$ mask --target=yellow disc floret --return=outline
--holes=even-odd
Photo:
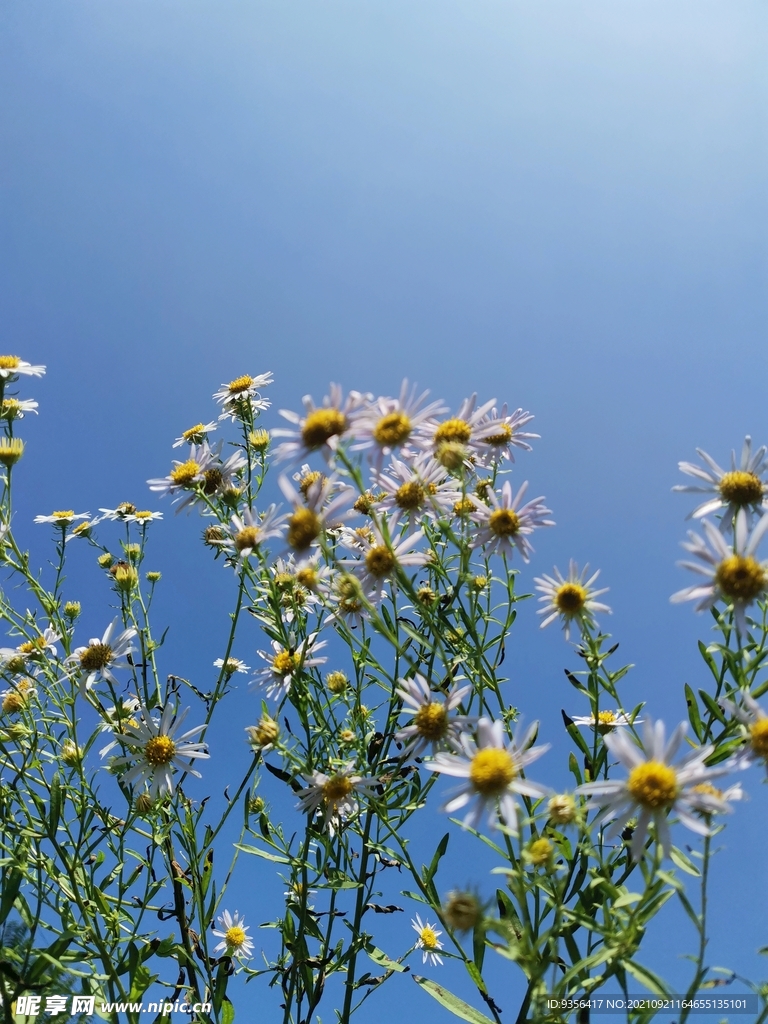
[[[300,663],[300,655],[286,651],[281,651],[275,655],[272,661],[272,670],[276,675],[285,676],[291,673],[297,669]]]
[[[321,522],[319,518],[310,508],[298,508],[290,519],[287,537],[289,545],[296,550],[305,550],[321,534]]]
[[[12,355],[0,355],[0,369],[14,369],[18,367],[21,361],[19,356]]]
[[[744,506],[758,503],[762,501],[764,490],[763,484],[756,474],[740,470],[735,470],[724,474],[719,483],[718,488],[722,497],[726,501],[740,506]]]
[[[187,442],[191,444],[201,444],[207,436],[204,424],[201,422],[182,432],[182,438]]]
[[[411,481],[405,483],[399,487],[395,494],[395,501],[398,506],[405,511],[414,511],[419,509],[423,506],[425,499],[425,491],[422,485],[417,481]]]
[[[753,600],[765,590],[767,581],[765,568],[752,556],[733,555],[721,561],[716,570],[715,577],[721,591],[728,599],[748,602]]]
[[[256,547],[259,541],[259,532],[257,528],[252,526],[246,526],[235,535],[233,540],[235,548],[239,552]]]
[[[448,715],[445,707],[442,703],[430,701],[422,705],[416,713],[413,722],[420,736],[432,742],[442,739],[446,734],[448,726]]]
[[[231,394],[236,396],[248,391],[252,386],[254,382],[253,378],[249,375],[246,374],[232,380],[227,386],[230,393]]]
[[[391,447],[402,444],[411,434],[411,422],[408,416],[399,410],[386,415],[379,420],[373,430],[373,436],[377,443],[383,446]]]
[[[760,718],[750,725],[750,742],[753,750],[761,757],[768,759],[768,715]]]
[[[428,925],[426,925],[419,931],[419,938],[423,948],[429,950],[439,948],[439,944],[437,936],[434,929]]]
[[[536,866],[543,866],[547,864],[552,857],[553,849],[553,845],[548,839],[541,837],[530,844],[527,852],[530,863]]]
[[[8,468],[16,463],[22,457],[24,450],[24,442],[18,438],[0,438],[0,463]]]
[[[228,928],[224,935],[225,941],[230,948],[234,949],[238,949],[246,942],[246,934],[243,928],[238,925],[234,925]]]
[[[109,644],[101,643],[90,644],[79,653],[80,666],[82,670],[89,672],[102,670],[114,660],[114,652]]]
[[[554,596],[554,602],[559,612],[566,615],[571,616],[576,615],[583,610],[587,599],[587,591],[581,584],[569,581],[564,583],[559,586]]]
[[[513,436],[512,427],[505,423],[500,425],[499,432],[482,438],[483,443],[497,447],[501,447],[507,445],[511,440]]]
[[[507,750],[495,748],[485,748],[478,751],[471,761],[469,777],[475,789],[483,796],[492,797],[501,795],[513,780],[516,774],[515,764],[511,755]]]
[[[366,554],[365,558],[366,566],[370,574],[376,577],[380,578],[385,576],[392,571],[396,564],[395,559],[389,548],[384,545],[377,545],[370,549]]]
[[[336,805],[346,799],[354,787],[349,777],[343,774],[337,774],[330,777],[326,783],[322,786],[323,798],[327,804]]]
[[[342,434],[347,428],[347,418],[343,413],[334,408],[321,408],[313,411],[306,417],[301,433],[304,444],[310,449],[316,449],[327,443],[332,437]]]
[[[457,443],[465,445],[469,442],[472,433],[472,429],[469,423],[462,419],[456,418],[452,418],[441,423],[437,428],[433,437],[433,441],[436,448],[445,443]]]
[[[170,478],[173,484],[182,487],[188,487],[193,483],[202,470],[200,466],[195,460],[191,459],[180,464],[173,469],[170,474]]]
[[[144,747],[144,756],[146,761],[152,766],[159,767],[169,764],[174,758],[176,751],[176,746],[173,740],[169,736],[159,735],[149,740]]]
[[[670,806],[674,801],[678,792],[677,776],[673,768],[661,762],[652,760],[637,766],[631,770],[627,785],[628,790],[631,795],[643,808],[654,810]]]
[[[489,517],[488,524],[491,531],[496,537],[506,537],[513,536],[518,533],[520,526],[520,521],[518,516],[512,509],[501,508],[493,511]]]

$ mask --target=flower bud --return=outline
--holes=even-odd
[[[333,694],[338,695],[344,692],[348,685],[348,679],[345,673],[341,671],[332,671],[326,675],[325,680],[328,690]]]

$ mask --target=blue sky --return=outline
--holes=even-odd
[[[671,722],[684,717],[682,682],[705,683],[694,645],[709,623],[667,600],[686,580],[674,565],[691,501],[671,493],[677,462],[701,446],[723,461],[747,432],[768,443],[764,380],[766,369],[766,7],[756,2],[454,2],[256,2],[25,0],[0,11],[1,348],[50,367],[46,379],[25,392],[41,400],[40,419],[22,424],[30,446],[20,474],[18,528],[44,559],[43,536],[31,517],[58,508],[95,509],[146,494],[145,479],[165,473],[179,430],[212,416],[211,392],[238,373],[275,372],[274,407],[297,407],[304,392],[321,396],[328,382],[390,394],[405,375],[454,404],[471,391],[532,410],[542,439],[515,472],[547,497],[559,527],[538,535],[536,555],[522,582],[572,557],[601,566],[614,611],[609,627],[632,663],[627,705],[642,699]],[[758,978],[763,967],[755,949],[768,941],[754,907],[768,896],[764,862],[765,788],[753,771],[745,781],[753,799],[736,812],[717,862],[712,960]],[[165,573],[160,610],[171,626],[172,671],[195,673],[219,655],[225,624],[199,629],[226,596],[228,579],[198,546],[199,522],[165,511],[154,560]],[[561,669],[575,660],[556,631],[538,632],[532,605],[518,621],[511,698],[562,744],[559,708],[573,702]],[[682,984],[687,974],[674,958],[693,947],[684,919],[670,910],[649,960]],[[379,1024],[399,1005],[438,1022],[450,1018],[405,982],[364,1018]],[[101,629],[107,613],[93,595],[85,612],[86,631]],[[84,567],[73,572],[73,585],[98,588],[96,573]],[[502,966],[495,981],[514,1003],[511,968]],[[252,660],[258,637],[245,636],[240,656]]]

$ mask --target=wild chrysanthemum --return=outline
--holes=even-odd
[[[190,445],[189,456],[186,460],[174,460],[174,467],[166,477],[147,480],[150,490],[163,496],[169,495],[176,496],[183,491],[194,490],[203,480],[205,471],[209,469],[215,461],[215,455],[206,442],[200,445]],[[136,511],[132,506],[131,511]]]
[[[423,964],[429,962],[431,966],[442,965],[443,961],[437,952],[443,949],[443,944],[438,937],[444,933],[435,926],[421,919],[418,913],[412,921],[412,926],[418,936],[416,947],[422,950],[423,955],[422,960]]]
[[[245,926],[245,918],[236,911],[233,916],[226,909],[217,919],[219,930],[213,928],[213,935],[223,940],[214,949],[214,953],[221,953],[235,957],[251,957],[253,953],[253,941],[247,934],[250,926]]]
[[[52,524],[65,529],[77,520],[84,520],[89,519],[90,513],[75,514],[73,510],[62,510],[54,512],[47,516],[39,515],[34,518],[34,522],[38,524]]]
[[[468,497],[475,507],[470,517],[478,525],[478,531],[471,544],[471,548],[483,547],[486,554],[496,553],[511,556],[515,547],[527,563],[533,548],[527,538],[538,527],[556,525],[548,517],[552,511],[545,507],[543,497],[538,497],[520,505],[528,486],[527,481],[522,484],[517,495],[513,495],[511,483],[505,480],[499,496],[493,489],[487,489],[488,504],[473,496]]]
[[[737,628],[743,637],[747,631],[746,613],[751,604],[768,593],[768,562],[759,562],[755,556],[757,548],[768,527],[768,515],[761,517],[750,534],[746,511],[742,507],[736,515],[733,548],[729,545],[721,532],[706,519],[702,523],[709,546],[701,536],[689,531],[690,541],[681,545],[705,564],[682,561],[679,565],[707,578],[707,582],[686,588],[672,595],[671,600],[674,604],[690,600],[697,601],[696,611],[708,609],[721,600],[732,607]]]
[[[227,419],[236,420],[241,419],[246,415],[251,415],[264,411],[270,407],[271,403],[260,396],[259,389],[268,385],[274,380],[271,371],[254,377],[247,374],[242,375],[234,379],[227,384],[222,384],[221,389],[213,395],[214,399],[222,405],[222,413],[218,419],[222,420]]]
[[[414,716],[411,723],[396,733],[396,740],[404,744],[402,756],[420,756],[431,744],[433,754],[442,749],[461,750],[461,735],[475,721],[467,716],[449,714],[459,706],[466,695],[471,692],[471,685],[453,686],[443,699],[437,699],[425,677],[417,672],[413,678],[399,680],[400,685],[396,691],[408,707],[403,707],[403,713]]]
[[[163,513],[146,510],[139,510],[132,502],[122,502],[114,509],[99,509],[104,520],[141,524],[163,518]],[[99,520],[94,520],[91,525],[95,525]]]
[[[47,368],[42,365],[33,365],[25,361],[14,355],[0,355],[0,377],[6,380],[15,376],[43,376]]]
[[[588,564],[580,573],[576,561],[570,560],[568,577],[563,577],[558,568],[554,568],[555,577],[545,575],[533,579],[537,590],[543,595],[538,601],[545,606],[536,613],[545,616],[539,628],[545,628],[560,616],[562,621],[566,639],[570,639],[570,627],[574,621],[591,626],[594,626],[594,613],[599,612],[611,613],[610,607],[594,599],[607,592],[609,588],[592,589],[592,585],[599,576],[600,569],[588,578]]]
[[[325,825],[333,835],[344,822],[356,814],[359,809],[358,795],[369,795],[372,789],[381,783],[376,777],[359,775],[355,771],[355,762],[350,762],[329,774],[317,770],[303,776],[307,786],[299,791],[300,802],[297,806],[301,811],[321,814]]]
[[[317,543],[325,530],[336,529],[355,512],[349,507],[354,497],[353,488],[344,486],[339,488],[336,476],[326,477],[321,475],[307,487],[304,493],[297,491],[285,475],[281,475],[278,480],[281,491],[294,508],[288,519],[287,543],[295,552],[304,553]]]
[[[453,470],[458,470],[463,463],[469,465],[478,458],[483,439],[492,436],[502,428],[501,420],[493,420],[487,415],[495,404],[495,398],[476,408],[477,395],[473,394],[470,398],[464,400],[454,416],[440,422],[434,417],[420,424],[415,442],[423,449],[431,451],[440,463]],[[446,450],[456,453],[456,457],[447,461],[443,457]]]
[[[15,648],[0,648],[0,664],[9,666],[18,661],[22,669],[28,660],[39,659],[47,655],[57,656],[56,644],[61,640],[61,635],[50,627],[45,627],[43,631],[22,642]]]
[[[449,476],[444,468],[428,453],[423,453],[412,461],[407,462],[393,458],[386,471],[375,474],[374,484],[379,493],[372,503],[372,507],[391,516],[391,528],[401,519],[414,526],[424,515],[442,517],[447,515],[461,495],[457,489],[455,479]]]
[[[549,745],[532,746],[539,725],[535,722],[521,738],[518,733],[512,741],[507,738],[503,722],[482,718],[477,722],[477,742],[465,733],[461,738],[462,754],[440,752],[427,763],[430,770],[466,780],[440,809],[451,815],[471,803],[470,809],[463,820],[465,826],[477,829],[484,814],[488,814],[489,823],[493,826],[498,816],[510,830],[517,831],[517,817],[516,794],[539,799],[548,793],[547,788],[523,777],[522,771],[549,750]]]
[[[10,715],[24,710],[37,693],[33,679],[25,677],[14,683],[11,687],[0,694],[0,709],[3,715]]]
[[[236,558],[248,558],[259,546],[272,537],[280,537],[285,529],[286,515],[278,515],[279,507],[272,503],[263,513],[258,513],[251,509],[245,509],[241,515],[232,515],[230,531],[222,537],[213,539],[211,542]]]
[[[488,466],[506,459],[514,462],[513,447],[530,452],[532,447],[526,442],[533,439],[537,439],[541,436],[535,433],[522,431],[521,428],[527,424],[535,417],[531,414],[519,408],[510,414],[506,402],[499,412],[494,406],[478,425],[477,461],[479,465]],[[486,423],[491,432],[486,434],[483,427]]]
[[[219,497],[229,492],[239,493],[237,487],[240,472],[247,464],[247,458],[239,451],[235,451],[225,460],[221,460],[221,443],[213,449],[207,448],[207,457],[200,477],[194,489],[187,489],[187,493],[178,495],[175,501],[178,503],[177,514],[191,505],[212,497]]]
[[[250,666],[246,665],[244,662],[236,658],[230,657],[225,660],[220,658],[213,661],[213,666],[219,669],[223,669],[225,675],[230,676],[236,673],[246,673],[250,670]]]
[[[26,413],[38,413],[38,402],[33,400],[22,400],[10,397],[5,397],[0,405],[0,418],[8,421],[12,421],[16,419],[22,419]]]
[[[596,717],[592,715],[586,716],[574,716],[572,720],[575,725],[582,727],[597,728],[600,733],[604,734],[618,728],[641,723],[643,719],[633,719],[623,711],[604,710],[598,712]]]
[[[608,841],[622,831],[629,818],[638,816],[631,843],[631,857],[637,862],[643,855],[650,821],[654,822],[657,839],[665,853],[671,848],[668,817],[672,812],[691,830],[702,835],[709,835],[709,829],[693,812],[711,806],[711,797],[706,797],[697,787],[729,772],[734,765],[730,763],[707,768],[705,761],[713,753],[714,745],[691,749],[677,764],[672,762],[687,731],[687,723],[680,723],[667,744],[664,723],[649,721],[644,724],[643,743],[639,745],[620,729],[607,734],[603,742],[628,771],[627,779],[590,782],[578,787],[577,792],[592,797],[588,810],[600,809],[599,825],[614,822],[605,834]]]
[[[72,672],[81,674],[80,690],[82,695],[97,682],[106,680],[117,686],[117,680],[114,674],[116,670],[129,667],[128,657],[135,649],[131,641],[137,634],[133,627],[127,628],[115,636],[118,621],[116,617],[105,631],[101,639],[92,637],[87,646],[77,648],[65,662]]]
[[[280,444],[275,451],[275,460],[296,462],[306,458],[315,452],[321,452],[326,459],[330,458],[341,440],[347,436],[353,419],[370,396],[353,391],[344,399],[341,386],[331,383],[329,396],[325,396],[322,406],[316,406],[310,395],[304,396],[304,416],[288,410],[280,410],[280,414],[297,428],[293,430],[278,428],[272,430],[272,437],[284,437],[288,439]]]
[[[741,703],[738,705],[731,701],[723,699],[720,703],[722,707],[738,720],[741,726],[742,734],[747,742],[747,746],[741,759],[746,764],[751,764],[763,762],[768,773],[768,716],[755,699],[748,692],[744,691],[740,694]]]
[[[267,665],[254,673],[257,685],[264,687],[268,698],[280,701],[289,693],[296,673],[323,664],[327,661],[326,657],[317,657],[317,652],[326,646],[327,641],[316,642],[317,633],[312,633],[301,643],[296,646],[295,637],[288,648],[275,640],[271,641],[272,651],[268,653],[259,649],[257,653]]]
[[[194,445],[200,445],[207,441],[208,434],[218,428],[216,422],[212,421],[206,424],[198,423],[182,432],[181,436],[176,438],[172,447],[177,448],[185,444]]]
[[[339,564],[359,579],[362,589],[375,600],[379,600],[383,593],[382,589],[386,583],[394,581],[400,569],[422,566],[430,560],[429,552],[418,552],[414,550],[424,537],[424,530],[419,530],[398,540],[388,541],[377,527],[370,526],[367,538],[360,538],[359,546],[352,541],[348,533],[342,536],[340,543],[350,550],[361,552],[362,557],[358,559],[340,559]]]
[[[721,513],[720,530],[724,532],[731,530],[736,514],[742,509],[758,515],[767,510],[764,501],[768,484],[768,449],[762,445],[753,455],[751,437],[747,436],[744,442],[738,467],[735,452],[731,452],[731,470],[725,471],[704,451],[697,448],[697,453],[709,469],[684,461],[679,463],[680,471],[699,480],[699,485],[676,485],[672,491],[710,495],[686,517],[697,519],[715,513]]]
[[[448,410],[440,400],[424,405],[430,391],[418,395],[416,386],[409,390],[409,383],[407,379],[402,382],[399,398],[379,397],[364,406],[355,419],[352,434],[351,450],[374,449],[374,463],[380,464],[383,457],[397,450],[404,450],[404,454],[411,454],[406,447],[416,431]]]
[[[205,744],[192,741],[206,729],[205,724],[178,735],[178,730],[188,714],[189,708],[176,717],[174,707],[169,702],[165,707],[159,720],[144,712],[139,712],[137,725],[128,723],[121,732],[115,734],[116,740],[129,749],[130,753],[115,760],[115,765],[125,765],[130,767],[121,780],[126,783],[148,784],[153,799],[164,793],[173,794],[173,770],[179,769],[199,777],[199,773],[190,767],[195,760],[209,757]]]

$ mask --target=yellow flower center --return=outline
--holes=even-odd
[[[329,778],[322,788],[323,798],[327,804],[336,804],[344,800],[354,788],[348,776],[342,774],[338,774]]]
[[[4,398],[0,410],[0,414],[5,418],[14,419],[21,409],[21,404],[17,399],[11,398]]]
[[[492,512],[489,518],[489,527],[492,533],[499,537],[507,537],[515,535],[518,531],[520,527],[520,520],[516,513],[510,509],[501,508]]]
[[[470,779],[474,787],[482,796],[493,797],[501,795],[516,776],[515,763],[507,750],[495,748],[486,748],[478,751],[472,760],[470,767]]]
[[[753,750],[760,756],[764,758],[768,758],[768,716],[760,718],[750,726],[750,740]]]
[[[766,572],[757,560],[751,556],[732,555],[724,560],[718,565],[715,578],[723,594],[732,600],[751,601],[764,591],[766,584]]]
[[[14,369],[18,367],[20,363],[20,357],[9,355],[2,355],[0,358],[0,369]]]
[[[754,504],[762,501],[764,489],[760,480],[754,473],[738,470],[725,473],[719,483],[718,487],[723,500],[741,506]]]
[[[297,570],[296,579],[299,584],[310,590],[314,589],[319,581],[318,571],[313,566],[306,566]]]
[[[429,701],[421,706],[414,717],[414,724],[421,736],[430,741],[436,741],[444,737],[447,731],[448,723],[448,715],[443,703]]]
[[[135,516],[137,520],[143,520],[150,519],[153,514],[151,510],[141,510],[135,512]]]
[[[377,545],[367,552],[365,559],[367,570],[374,576],[378,578],[382,578],[392,571],[395,566],[396,562],[394,557],[390,550],[384,545]]]
[[[678,791],[677,776],[673,768],[661,762],[651,760],[637,766],[631,770],[627,785],[628,790],[632,797],[644,808],[653,810],[669,806],[674,802]]]
[[[144,751],[145,760],[151,765],[157,767],[164,766],[170,763],[174,758],[176,751],[176,746],[173,740],[168,736],[161,735],[152,738],[145,744]]]
[[[238,925],[234,925],[227,930],[224,935],[225,941],[230,948],[237,949],[241,947],[246,940],[246,934],[243,928]]]
[[[528,852],[531,863],[536,866],[542,866],[546,864],[551,857],[553,851],[553,847],[549,840],[543,837],[534,841],[530,846]]]
[[[182,432],[182,438],[189,443],[194,444],[201,444],[205,439],[207,435],[204,424],[201,422]]]
[[[550,819],[557,824],[566,825],[574,821],[576,814],[576,805],[573,797],[567,794],[559,794],[550,798],[547,807],[548,814]]]
[[[254,382],[252,376],[245,374],[231,381],[228,385],[229,392],[233,395],[239,395],[249,390]]]
[[[476,507],[469,498],[464,498],[454,503],[453,509],[454,514],[459,517],[466,517],[476,510]]]
[[[337,585],[337,590],[339,598],[339,607],[343,614],[347,614],[360,612],[363,608],[362,593],[360,585],[355,577],[345,576]]]
[[[18,438],[2,438],[0,441],[0,463],[8,467],[12,466],[20,459],[23,454],[24,448],[24,442]]]
[[[489,445],[500,447],[507,445],[513,437],[513,432],[510,424],[502,424],[499,433],[487,436],[482,438],[483,442]]]
[[[346,688],[348,684],[347,676],[342,671],[332,671],[326,675],[326,684],[330,692],[337,694],[342,693]]]
[[[39,636],[30,641],[23,642],[18,648],[19,652],[24,654],[31,655],[39,653],[45,649],[47,645],[44,636]]]
[[[364,515],[370,515],[373,508],[374,496],[369,490],[359,496],[353,505],[354,509]]]
[[[60,510],[58,511],[53,511],[52,516],[58,519],[66,520],[74,518],[74,510]]]
[[[80,666],[82,670],[89,672],[98,671],[104,668],[114,660],[114,653],[110,645],[102,643],[96,643],[89,646],[79,653]]]
[[[20,711],[27,705],[26,697],[21,693],[17,691],[9,691],[4,697],[2,703],[2,711],[6,714],[12,714]]]
[[[704,795],[712,796],[718,798],[722,798],[723,792],[712,785],[711,783],[705,782],[696,785],[692,787],[692,792]]]
[[[256,547],[259,541],[259,532],[257,528],[252,526],[246,526],[234,536],[234,545],[237,551],[239,552]]]
[[[399,410],[386,415],[379,420],[373,430],[373,436],[377,443],[383,446],[397,446],[407,440],[411,432],[411,422],[408,416]]]
[[[219,468],[214,467],[207,470],[203,473],[203,490],[206,495],[212,495],[221,487],[224,481],[223,474]]]
[[[425,491],[422,485],[417,481],[410,481],[400,486],[395,494],[395,501],[398,506],[405,511],[412,511],[421,508],[425,499]]]
[[[299,480],[299,489],[305,498],[311,486],[318,481],[322,481],[325,479],[324,474],[318,471],[309,471]]]
[[[572,582],[565,582],[557,590],[554,597],[554,602],[558,610],[562,613],[568,616],[573,616],[581,612],[585,605],[587,598],[587,591],[582,585]]]
[[[439,944],[437,936],[433,928],[427,925],[422,928],[419,933],[419,937],[423,948],[429,950],[437,948]]]
[[[124,516],[131,515],[135,514],[137,508],[130,502],[122,502],[117,506],[116,510],[119,514]]]
[[[298,508],[290,518],[287,538],[289,545],[296,550],[306,550],[312,543],[321,534],[321,522],[317,515],[311,510],[306,508]]]
[[[318,449],[332,437],[341,434],[347,429],[347,420],[345,415],[335,408],[322,408],[312,411],[306,418],[301,433],[305,445],[310,449]]]
[[[272,671],[279,676],[285,676],[291,673],[297,669],[300,662],[300,658],[298,654],[293,654],[288,651],[281,651],[273,657],[272,666]]]
[[[185,462],[180,464],[171,471],[170,476],[172,483],[182,487],[187,487],[192,484],[201,471],[200,465],[194,460],[190,459]]]
[[[437,448],[444,443],[458,443],[465,446],[469,441],[472,433],[472,429],[469,423],[462,419],[452,418],[441,423],[437,428],[434,434],[433,441],[435,447]]]

